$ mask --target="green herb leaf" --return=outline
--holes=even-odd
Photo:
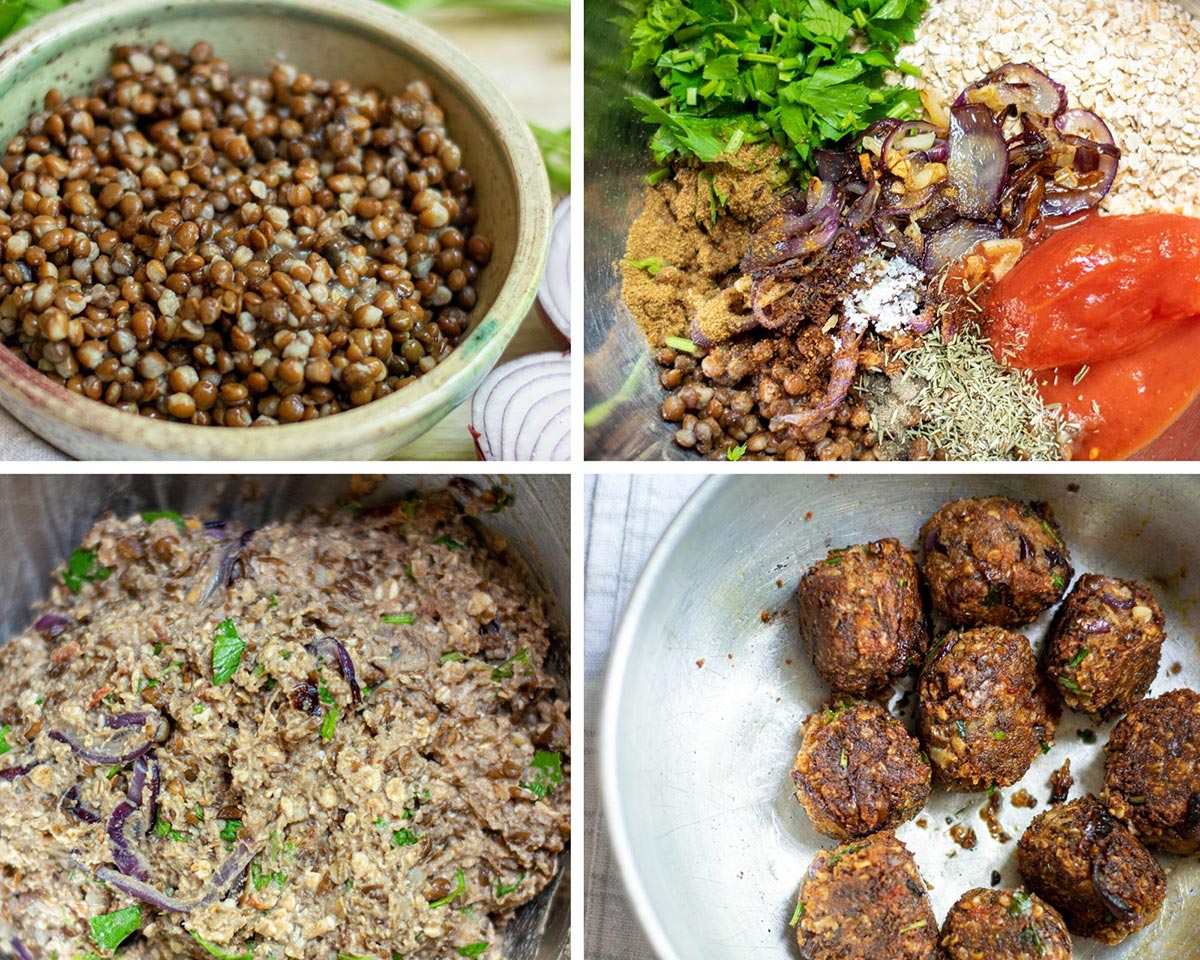
[[[514,672],[511,664],[518,663],[528,666],[528,656],[526,650],[521,650],[519,653],[509,658],[492,670],[492,680],[498,682],[512,677]]]
[[[664,345],[677,351],[693,354],[698,353],[698,348],[694,342],[689,339],[673,336],[669,336],[664,339]]]
[[[1092,697],[1092,692],[1081,689],[1075,681],[1069,678],[1063,677],[1057,677],[1058,684],[1065,690],[1076,695],[1086,697]]]
[[[1055,590],[1060,591],[1065,587],[1065,579],[1060,574],[1054,574],[1052,577],[1052,584]]]
[[[222,685],[231,679],[240,664],[246,645],[239,635],[232,619],[226,619],[219,624],[213,640],[212,664],[214,685]]]
[[[329,692],[327,686],[322,682],[318,687],[318,697],[321,702],[327,705],[333,705],[337,702]]]
[[[225,951],[192,931],[188,931],[191,936],[211,955],[221,960],[253,960],[253,954],[251,949],[248,945],[244,954],[232,954]]]
[[[846,768],[848,765],[848,755],[846,750],[843,747],[840,752],[839,765],[842,768]]]
[[[529,766],[534,775],[529,782],[521,781],[518,786],[533,793],[540,799],[553,792],[556,785],[562,783],[561,755],[557,752],[538,750]]]
[[[992,737],[994,741],[1004,741],[1006,738],[1006,733],[1003,731],[997,730],[993,732]]]
[[[288,880],[288,876],[281,872],[264,872],[256,859],[251,862],[250,869],[250,875],[251,881],[256,890],[261,890],[274,882],[281,890]]]
[[[223,827],[220,833],[221,840],[231,843],[236,842],[238,831],[242,828],[243,824],[240,819],[225,819]]]
[[[1039,742],[1041,753],[1044,754],[1048,754],[1051,748],[1049,744],[1044,741]]]
[[[167,519],[172,521],[180,532],[186,530],[186,524],[183,518],[177,513],[173,511],[148,511],[141,514],[142,519],[148,524],[152,523],[159,519]]]
[[[269,609],[275,609],[278,605],[278,598],[275,593],[271,593],[268,597],[268,605]]]
[[[338,711],[336,706],[329,706],[326,711],[319,729],[320,737],[326,741],[331,741],[334,737],[336,726],[338,719]]]
[[[744,444],[729,448],[726,452],[726,460],[732,462],[737,462],[747,451],[747,443],[742,443]]]
[[[411,613],[402,613],[400,614],[384,614],[381,618],[382,622],[393,625],[413,625],[415,622],[415,614]]]
[[[789,922],[789,926],[795,927],[804,914],[806,906],[805,901],[799,899],[792,916]]]
[[[429,908],[434,909],[448,904],[460,895],[466,892],[465,877],[464,872],[460,870],[455,873],[455,887],[447,896],[434,901],[429,902]]]
[[[496,883],[495,894],[496,898],[498,899],[514,892],[520,887],[526,878],[526,873],[522,872],[516,881],[512,884],[505,884],[498,879]]]
[[[463,662],[468,659],[461,651],[453,650],[442,654],[440,659],[442,664],[445,664],[451,662]]]
[[[653,278],[664,268],[671,265],[667,260],[659,256],[652,256],[639,260],[627,259],[627,262],[633,267],[643,271]],[[669,338],[672,339],[683,339],[681,338]]]
[[[10,725],[0,726],[0,755],[7,753],[12,749],[8,743],[6,738],[12,729]]]
[[[25,0],[0,0],[0,36],[5,36],[15,28],[25,10]]]
[[[85,581],[101,581],[107,579],[112,572],[109,568],[98,565],[96,551],[77,547],[71,554],[68,560],[67,568],[63,574],[63,581],[72,593],[78,593]]]
[[[161,838],[179,842],[189,842],[190,836],[174,829],[169,821],[164,818],[160,817],[155,821],[154,831],[155,835]]]
[[[1067,664],[1068,667],[1078,667],[1089,653],[1089,648],[1083,647]]]
[[[1036,957],[1042,957],[1045,953],[1045,944],[1035,926],[1030,923],[1022,927],[1018,935],[1018,940],[1030,946],[1034,950]]]
[[[415,845],[419,839],[411,830],[407,828],[393,831],[392,841],[392,845],[398,847],[411,845]]]
[[[1042,520],[1041,525],[1042,529],[1051,536],[1059,547],[1065,546],[1056,529],[1048,520]]]
[[[481,941],[458,947],[457,953],[461,956],[471,958],[480,956],[489,946],[488,942]]]
[[[133,906],[124,909],[94,917],[89,920],[93,940],[101,950],[114,951],[128,937],[141,927],[141,906]]]
[[[450,549],[455,550],[463,550],[467,549],[467,545],[448,536],[443,536],[436,539],[434,543],[445,546]]]

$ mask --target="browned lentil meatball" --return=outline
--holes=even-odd
[[[1090,574],[1081,577],[1056,615],[1042,658],[1047,678],[1056,683],[1063,699],[1070,708],[1103,720],[1126,711],[1146,694],[1156,674],[1164,635],[1165,618],[1150,589],[1135,581]]]
[[[1106,768],[1102,799],[1112,814],[1128,824],[1135,834],[1150,847],[1182,855],[1200,853],[1200,694],[1188,689],[1179,689],[1136,703],[1114,728],[1106,748]]]
[[[1072,940],[1059,912],[1036,895],[1017,890],[973,888],[964,893],[948,912],[941,930],[939,960],[1072,960]]]
[[[911,853],[892,831],[886,830],[818,854],[807,871],[799,893],[797,938],[803,960],[931,960],[935,954],[938,930],[928,895]]]
[[[918,569],[912,556],[895,538],[833,551],[807,570],[797,590],[800,629],[819,678],[836,691],[865,696],[876,694],[911,667],[921,665],[928,639],[928,630],[921,600]]]
[[[918,684],[918,726],[921,740],[931,760],[936,777],[949,789],[970,791],[1010,785],[1022,777],[1044,743],[1051,745],[1060,708],[1037,671],[1037,663],[1027,638],[999,627],[983,627],[948,634],[929,656]]]
[[[902,723],[876,703],[833,698],[824,709],[805,718],[801,745],[792,774],[797,798],[820,833],[841,840],[862,836],[897,825],[913,817],[924,805],[930,793],[931,771],[916,739],[909,734]]]
[[[1051,808],[1035,817],[1021,838],[1017,848],[1018,867],[1026,884],[1061,912],[1071,932],[1114,945],[1156,918],[1167,894],[1165,875],[1155,859],[1130,831],[1116,821],[1096,798],[1090,795]]]
[[[924,525],[921,530],[925,554],[924,573],[935,612],[959,626],[983,625],[1014,626],[1030,622],[1061,597],[1072,577],[1068,551],[1054,523],[1049,507],[1041,503],[1026,504],[1004,497],[958,500],[945,504]]]

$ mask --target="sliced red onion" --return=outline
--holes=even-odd
[[[1107,126],[1096,114],[1086,110],[1069,110],[1056,118],[1055,124],[1064,145],[1073,151],[1072,167],[1075,173],[1087,179],[1077,189],[1067,189],[1051,178],[1047,178],[1044,198],[1040,207],[1043,213],[1056,216],[1069,215],[1098,205],[1110,189],[1116,177],[1120,153]]]
[[[355,706],[359,706],[362,702],[361,689],[356,678],[356,671],[352,660],[344,645],[334,638],[329,636],[323,636],[305,647],[312,653],[318,654],[332,652],[338,661],[343,677],[350,688],[352,700]]]
[[[889,213],[904,214],[919,210],[927,205],[933,200],[939,189],[938,185],[932,184],[925,187],[909,192],[898,194],[889,189],[882,192],[881,199],[881,208]]]
[[[742,272],[757,275],[795,260],[805,259],[823,251],[833,242],[839,230],[840,192],[835,186],[814,178],[817,188],[809,187],[810,202],[806,212],[784,211],[771,217],[751,235],[750,243],[741,263]]]
[[[150,740],[127,752],[117,753],[110,750],[94,749],[83,746],[78,740],[63,732],[55,730],[48,733],[50,739],[68,745],[77,756],[90,763],[100,765],[123,764],[142,756],[151,750],[155,741]],[[129,739],[119,736],[108,742],[107,746],[113,745],[119,740]]]
[[[853,203],[846,215],[847,226],[856,231],[863,229],[870,221],[876,210],[881,194],[881,189],[878,182],[873,182],[866,192]]]
[[[0,769],[0,781],[13,781],[28,774],[33,769],[45,761],[34,761],[30,763],[16,767]]]
[[[156,711],[147,711],[143,712],[129,712],[104,717],[104,726],[110,729],[120,729],[134,727],[142,727],[152,719],[161,719],[161,715]]]
[[[109,839],[111,855],[114,863],[121,874],[145,881],[149,878],[149,865],[143,856],[134,849],[128,833],[129,820],[139,807],[130,799],[126,797],[117,804],[106,825],[106,833]]]
[[[158,818],[159,800],[161,785],[161,770],[159,762],[151,755],[148,765],[149,794],[146,817],[146,833],[149,834],[153,830]]]
[[[929,152],[935,148],[939,140],[939,129],[934,125],[925,121],[904,121],[897,124],[883,143],[880,156],[885,170],[891,171],[889,153],[895,153],[906,159],[911,156],[918,154],[924,157],[928,157]]]
[[[131,897],[165,912],[188,913],[225,897],[232,882],[244,873],[257,852],[256,848],[243,840],[215,873],[204,894],[198,898],[185,900],[170,896],[145,882],[107,867],[98,868],[94,873],[96,877]]]
[[[19,938],[13,937],[11,940],[11,947],[16,960],[35,960],[32,954]]]
[[[813,152],[817,176],[822,182],[839,183],[845,180],[862,180],[862,169],[855,155],[847,151],[818,148]]]
[[[1007,147],[1001,128],[988,108],[980,105],[953,106],[950,113],[949,152],[947,163],[948,181],[953,190],[956,207],[963,216],[979,220],[995,211],[1007,179],[1008,158]]]
[[[1028,63],[1007,63],[980,80],[968,85],[955,101],[955,106],[970,104],[984,104],[996,112],[1013,105],[1022,114],[1044,119],[1054,118],[1066,108],[1067,100],[1065,88]]]
[[[499,366],[488,375],[472,398],[470,430],[481,459],[489,461],[566,460],[570,458],[571,391],[570,360],[567,354],[539,353],[522,357]]]
[[[851,335],[843,326],[835,340],[836,347],[828,386],[823,397],[814,404],[778,417],[779,421],[792,425],[802,430],[830,419],[841,405],[853,383],[856,374],[860,340],[863,330]]]
[[[537,297],[537,304],[541,317],[563,340],[569,346],[571,338],[571,199],[569,194],[556,205],[552,221],[549,256]]]
[[[1107,592],[1101,592],[1100,597],[1103,602],[1112,609],[1118,609],[1122,610],[1131,609],[1135,604],[1135,597],[1123,598],[1118,598]]]
[[[62,799],[65,811],[82,822],[90,824],[99,823],[102,819],[99,810],[82,801],[80,787],[77,783],[65,792]]]
[[[49,613],[39,618],[34,625],[34,630],[42,634],[49,640],[63,633],[66,629],[76,625],[76,621],[71,618],[59,614]]]
[[[962,220],[930,235],[926,239],[922,268],[928,275],[936,274],[946,266],[971,252],[977,244],[985,240],[996,239],[1003,235],[1001,229],[993,223],[983,223],[976,221]]]

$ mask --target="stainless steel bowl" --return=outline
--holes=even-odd
[[[77,546],[82,536],[105,510],[126,516],[145,510],[169,509],[208,518],[237,519],[252,527],[293,515],[302,505],[327,503],[348,494],[345,476],[138,476],[0,476],[0,536],[6,547],[0,554],[0,582],[7,598],[0,611],[0,645],[29,624],[31,605],[48,594],[51,570]],[[485,526],[505,535],[513,548],[527,561],[540,591],[550,600],[559,643],[551,664],[566,694],[569,675],[570,547],[570,489],[569,476],[472,477],[485,488],[497,482],[514,495],[514,505],[497,514],[485,513],[480,519]],[[567,960],[570,953],[570,850],[563,855],[559,878],[519,912],[506,933],[505,947],[508,960]],[[446,485],[450,476],[388,477],[364,503],[386,502],[413,488],[431,489]]]
[[[743,475],[710,479],[681,510],[648,560],[614,636],[601,717],[599,774],[612,843],[634,910],[662,960],[795,959],[794,931],[788,926],[802,874],[817,851],[835,844],[816,833],[792,794],[790,778],[801,722],[828,694],[805,657],[798,634],[793,593],[803,571],[827,549],[892,536],[911,546],[924,519],[950,498],[998,493],[1052,504],[1078,572],[1102,572],[1149,582],[1166,612],[1168,637],[1152,695],[1185,685],[1200,690],[1200,606],[1196,604],[1194,532],[1200,528],[1200,478],[1149,476],[875,476],[856,474],[839,478]],[[1006,887],[1018,884],[1014,845],[1033,815],[1047,806],[1047,777],[1069,757],[1076,784],[1071,796],[1098,789],[1103,777],[1103,747],[1112,724],[1098,725],[1092,746],[1080,741],[1081,716],[1066,711],[1052,752],[1037,759],[1020,785],[1038,797],[1037,810],[1013,808],[1005,799],[999,819],[1013,840],[997,843],[977,814],[987,797],[936,790],[924,812],[926,829],[911,820],[897,831],[916,856],[940,920],[962,891],[988,885],[995,869]],[[1159,856],[1168,874],[1168,900],[1159,920],[1115,949],[1076,937],[1077,960],[1200,958],[1200,859]],[[980,840],[975,850],[962,850],[949,839],[947,818],[973,826]],[[1024,630],[1038,646],[1048,618]]]

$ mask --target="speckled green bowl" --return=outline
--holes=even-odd
[[[370,0],[85,0],[34,24],[0,46],[0,140],[7,144],[52,86],[71,96],[85,91],[106,72],[114,45],[164,40],[184,50],[203,38],[238,71],[266,72],[267,60],[279,56],[316,75],[397,91],[417,77],[429,82],[475,181],[480,231],[493,241],[493,258],[477,284],[479,297],[468,338],[430,373],[384,399],[316,421],[245,430],[156,421],[122,412],[66,391],[0,346],[0,405],[55,446],[83,459],[382,459],[419,437],[468,396],[497,361],[534,301],[547,254],[551,201],[540,155],[527,125],[495,85],[446,40],[409,18]]]

